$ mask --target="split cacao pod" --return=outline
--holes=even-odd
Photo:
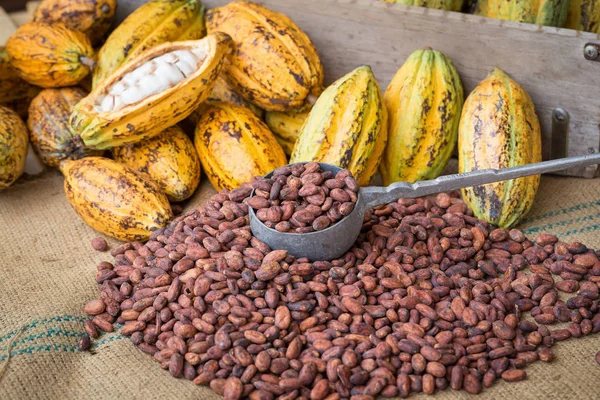
[[[387,141],[387,114],[380,89],[370,67],[362,66],[336,81],[323,92],[312,109],[301,130],[289,163],[314,161],[334,164],[349,170],[361,185],[367,185],[376,172],[382,157]]]
[[[247,108],[224,103],[213,103],[202,115],[197,125],[194,142],[204,169],[212,185],[218,190],[227,189],[231,190],[245,182],[249,182],[255,176],[262,176],[281,166],[285,165],[287,161],[284,151],[266,125]]]
[[[110,159],[101,157],[87,157],[79,160],[66,160],[61,162],[60,169],[65,177],[64,188],[68,201],[80,217],[92,228],[111,237],[121,240],[132,241],[136,240],[143,241],[148,240],[152,232],[166,225],[173,217],[172,211],[166,196],[152,183],[144,179],[130,168]]]
[[[265,113],[265,121],[268,126],[283,149],[287,156],[291,156],[302,127],[310,112],[310,108],[306,111],[297,112],[293,111],[287,112],[281,112],[273,111]]]
[[[26,118],[28,110],[29,104],[34,97],[39,93],[40,88],[30,84],[21,78],[17,70],[13,68],[9,61],[9,57],[4,46],[0,46],[0,106],[5,106],[17,112],[21,118]]]
[[[555,27],[562,27],[565,23],[569,6],[569,0],[524,0],[520,1],[506,0],[478,0],[475,12],[476,15],[493,18],[518,22],[522,22]]]
[[[83,33],[71,30],[59,23],[30,22],[20,26],[17,30],[7,41],[6,48],[12,65],[23,79],[30,83],[44,88],[70,86],[75,85],[85,77],[95,65],[93,49],[89,40]]]
[[[463,0],[385,0],[386,2],[426,8],[436,9],[450,11],[461,11],[463,4]]]
[[[460,173],[493,168],[498,169],[524,165],[541,161],[541,131],[532,100],[525,90],[500,69],[496,69],[478,85],[468,97],[464,105],[459,127],[458,160]],[[462,190],[463,198],[477,217],[504,228],[508,228],[517,224],[531,209],[540,181],[540,176],[538,175],[464,189]]]
[[[73,135],[69,128],[69,117],[75,105],[87,95],[83,89],[76,87],[71,88],[49,89],[42,90],[32,101],[29,108],[29,116],[27,122],[30,133],[31,144],[43,163],[52,167],[58,167],[61,161],[67,159],[76,159],[94,155],[98,156],[102,155],[102,151],[95,151],[85,148],[79,136]]]
[[[65,24],[67,28],[84,33],[89,37],[93,45],[100,44],[109,28],[116,9],[116,0],[43,0],[36,9],[33,15],[33,20],[50,23],[59,22]]]
[[[80,136],[87,147],[94,149],[104,149],[132,144],[152,137],[189,116],[209,95],[224,63],[226,55],[231,51],[231,38],[224,33],[216,33],[196,41],[165,43],[150,49],[126,63],[107,78],[74,108],[70,121],[71,129]],[[202,51],[206,56],[191,74],[173,86],[158,93],[150,95],[114,111],[98,111],[101,96],[107,96],[108,91],[123,80],[129,73],[159,57],[179,50]]]
[[[195,40],[200,39],[206,35],[206,31],[204,19],[205,13],[205,8],[199,0],[155,0],[145,3],[136,9],[111,33],[98,53],[98,63],[93,75],[92,88],[96,87],[115,70],[130,60],[138,56],[149,48],[168,42]]]
[[[450,59],[440,52],[428,49],[414,51],[393,78],[385,93],[384,98],[388,113],[388,141],[380,167],[380,171],[385,185],[400,181],[412,182],[437,178],[447,164],[456,145],[458,134],[458,127],[464,98],[462,84],[455,68]]]
[[[236,1],[225,6],[210,10],[207,14],[208,33],[219,31],[229,34],[235,43],[235,50],[226,69],[226,73],[235,90],[251,102],[268,111],[285,111],[301,107],[305,101],[319,95],[322,90],[323,80],[323,68],[315,47],[306,34],[288,17],[255,3]]]
[[[159,189],[172,202],[180,202],[190,197],[196,189],[200,181],[200,161],[194,145],[187,135],[176,125],[165,130],[159,135],[151,139],[143,141],[133,145],[112,149],[113,159],[131,168],[147,179],[153,182]]]
[[[567,15],[567,19],[565,25],[566,28],[595,33],[600,34],[600,0],[570,0],[570,3]]]
[[[24,171],[28,147],[28,134],[27,129],[24,123],[16,112],[4,106],[0,106],[0,191],[4,190],[13,184]]]

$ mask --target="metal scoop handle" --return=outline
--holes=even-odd
[[[413,183],[403,182],[398,182],[385,187],[367,187],[362,189],[362,193],[366,201],[366,209],[395,201],[400,198],[416,198],[442,192],[446,192],[469,187],[476,186],[523,177],[545,173],[559,171],[575,167],[583,167],[600,163],[600,153],[581,156],[570,157],[503,169],[491,169],[475,171],[467,173],[442,176],[435,179]]]

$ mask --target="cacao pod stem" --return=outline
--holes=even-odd
[[[89,67],[91,71],[92,70],[93,70],[96,64],[96,62],[92,59],[88,57],[84,56],[81,56],[79,59],[80,62],[84,65]]]

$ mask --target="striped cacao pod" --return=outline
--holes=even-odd
[[[302,127],[309,114],[310,110],[298,112],[293,111],[287,112],[279,112],[273,111],[265,113],[265,121],[268,126],[275,136],[278,142],[283,148],[286,155],[291,156]]]
[[[569,0],[525,0],[521,1],[507,0],[478,0],[475,14],[481,16],[518,22],[522,22],[555,27],[563,27],[565,23],[569,6]]]
[[[102,156],[102,151],[95,151],[85,148],[80,138],[72,133],[69,128],[69,118],[74,107],[79,101],[85,97],[86,93],[83,89],[76,87],[71,88],[47,89],[40,92],[32,101],[29,108],[29,116],[27,122],[30,133],[31,145],[44,164],[53,167],[58,167],[61,161],[67,159],[77,159],[88,156]]]
[[[15,111],[2,106],[0,106],[0,191],[4,190],[14,183],[24,171],[28,147],[28,134],[27,129],[24,123]]]
[[[205,36],[206,32],[204,20],[205,9],[199,0],[154,0],[142,5],[136,9],[111,33],[98,53],[98,64],[94,71],[92,87],[94,88],[111,73],[121,66],[150,48],[168,42],[195,40],[200,39]]]
[[[50,23],[58,22],[63,23],[70,29],[84,33],[89,37],[93,45],[100,44],[109,28],[116,9],[116,0],[43,0],[36,9],[33,15],[33,20]]]
[[[314,161],[329,163],[348,169],[358,181],[360,185],[367,185],[376,172],[382,157],[388,139],[387,122],[387,113],[383,103],[382,93],[370,67],[363,65],[336,81],[323,92],[312,109],[302,128],[289,163]]]
[[[30,22],[20,26],[17,30],[7,41],[6,48],[12,65],[23,79],[32,84],[46,88],[51,87],[59,87],[76,85],[88,74],[95,64],[93,49],[89,40],[83,33],[71,30],[59,23]]]
[[[600,0],[570,0],[570,3],[565,26],[566,28],[595,33],[600,34]]]
[[[0,106],[5,106],[17,112],[22,119],[27,117],[29,104],[34,97],[40,92],[40,88],[30,84],[21,78],[17,70],[10,64],[8,54],[4,46],[0,46]]]
[[[207,25],[209,33],[219,31],[229,34],[235,43],[235,50],[226,69],[226,73],[235,90],[251,102],[268,111],[285,111],[301,107],[310,96],[318,96],[322,90],[323,78],[323,68],[315,47],[306,34],[290,19],[282,14],[274,12],[259,4],[238,1],[232,2],[225,6],[210,10],[207,14]]]
[[[380,171],[385,185],[400,181],[412,182],[437,178],[441,174],[451,156],[457,141],[459,120],[464,99],[462,84],[451,60],[440,52],[432,50],[418,50],[412,53],[393,78],[384,95],[385,104],[388,112],[388,142],[380,167]]]
[[[80,135],[86,147],[99,150],[132,144],[157,135],[165,129],[188,117],[209,95],[225,61],[225,57],[231,50],[231,38],[224,33],[216,33],[196,41],[166,43],[152,48],[131,60],[108,77],[85,98],[77,104],[71,116],[70,124],[74,132]],[[179,53],[194,54],[196,66],[185,65],[190,69],[185,77],[179,69],[174,71],[178,74],[175,81],[170,80],[173,64],[163,57]],[[164,83],[166,87],[157,92],[151,91],[159,87]],[[112,100],[105,104],[105,100],[109,99],[112,95]]]
[[[255,176],[262,176],[286,164],[286,155],[266,125],[251,112],[248,108],[224,103],[213,103],[202,115],[197,125],[195,136],[195,145],[200,157],[203,168],[213,186],[218,190],[226,189],[231,190],[245,182],[249,182]]]
[[[166,196],[160,192],[154,184],[144,179],[130,168],[110,159],[101,157],[88,157],[78,160],[66,160],[61,162],[60,169],[65,178],[64,188],[68,201],[80,217],[92,228],[111,237],[121,240],[132,241],[136,240],[143,241],[148,240],[152,232],[166,225],[173,217],[172,211]]]
[[[190,197],[196,189],[200,181],[200,161],[194,145],[182,129],[176,125],[165,130],[155,137],[129,146],[114,148],[112,150],[113,159],[131,168],[147,179],[153,182],[159,189],[172,202],[180,202]]]
[[[468,97],[463,108],[459,129],[459,172],[464,173],[476,170],[508,168],[541,161],[541,131],[532,100],[525,90],[500,69],[496,69],[478,85]],[[469,188],[462,190],[463,198],[477,217],[504,228],[508,228],[517,224],[531,209],[540,181],[540,176],[538,175]]]
[[[393,3],[426,8],[436,9],[450,11],[461,11],[463,4],[463,0],[383,0],[389,3]]]

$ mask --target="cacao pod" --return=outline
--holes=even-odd
[[[95,88],[107,77],[118,68],[130,60],[137,57],[146,50],[163,43],[170,42],[194,40],[200,39],[206,35],[206,31],[204,19],[205,9],[199,0],[156,0],[145,3],[136,9],[111,33],[98,53],[98,63],[94,71],[92,87]]]
[[[166,196],[159,191],[154,184],[144,179],[130,168],[107,158],[99,157],[87,157],[79,160],[65,160],[61,162],[60,169],[65,177],[64,186],[67,199],[79,216],[92,228],[111,237],[121,240],[132,241],[144,241],[148,240],[152,232],[166,225],[173,216],[171,208]]]
[[[458,127],[464,98],[462,85],[459,76],[450,59],[440,52],[432,50],[418,50],[412,53],[393,78],[385,93],[384,98],[388,113],[388,141],[380,167],[384,185],[399,181],[413,182],[423,180],[433,179],[439,176],[447,164],[456,145],[458,133]]]
[[[265,113],[265,122],[273,133],[278,142],[282,147],[286,155],[291,156],[302,127],[309,114],[310,108],[308,111],[294,112],[283,112],[271,111]]]
[[[83,33],[71,30],[59,23],[30,22],[20,26],[17,30],[7,41],[6,48],[12,65],[23,79],[32,84],[46,88],[69,86],[75,85],[85,77],[94,65],[94,53],[90,41]]]
[[[24,123],[16,112],[4,106],[0,106],[0,191],[4,190],[14,183],[24,171],[28,147],[28,134],[27,129]]]
[[[255,176],[262,176],[286,164],[286,155],[266,125],[247,108],[224,103],[213,103],[202,115],[197,125],[194,142],[204,170],[213,186],[218,190],[226,189],[231,190],[245,182],[249,182]]]
[[[463,0],[385,0],[386,2],[426,8],[436,9],[450,11],[461,11],[463,4]]]
[[[600,34],[600,0],[570,0],[570,3],[567,15],[567,20],[565,24],[566,28],[595,33]]]
[[[116,9],[116,0],[43,0],[36,9],[33,15],[33,20],[50,23],[59,22],[65,24],[67,28],[84,33],[89,37],[93,45],[100,44],[109,28]]]
[[[256,116],[262,119],[264,112],[263,110],[253,104],[248,102],[241,96],[234,91],[222,72],[217,79],[211,93],[205,103],[201,104],[189,117],[190,122],[195,126],[200,118],[201,114],[210,106],[210,102],[222,102],[245,107],[250,108]]]
[[[76,105],[71,116],[70,124],[73,131],[80,135],[86,146],[93,149],[104,149],[132,144],[156,135],[165,129],[188,117],[208,96],[222,68],[226,56],[231,50],[231,38],[225,34],[217,33],[196,41],[166,43],[150,49],[126,63],[107,78],[86,97]],[[198,64],[189,71],[185,78],[182,71],[176,69],[179,81],[170,81],[168,76],[162,73],[166,69],[170,73],[174,64],[161,57],[175,54],[180,51],[196,58]],[[156,93],[147,90],[160,88],[162,84],[168,85]],[[112,96],[112,102],[105,104]],[[125,101],[126,93],[129,100]]]
[[[505,20],[557,27],[562,27],[565,23],[569,6],[569,0],[525,0],[521,1],[505,0],[478,0],[475,13],[477,15]]]
[[[30,133],[31,144],[43,163],[52,167],[58,167],[61,161],[65,159],[77,159],[87,156],[94,155],[98,156],[102,155],[102,151],[95,151],[85,148],[79,136],[74,136],[69,128],[69,118],[73,108],[86,95],[85,91],[77,87],[72,88],[44,89],[32,101],[29,108],[29,116],[27,123]]]
[[[468,97],[464,105],[459,127],[458,160],[460,173],[493,168],[500,169],[524,165],[541,161],[541,131],[532,100],[524,89],[500,69],[496,69],[478,85]],[[538,175],[464,189],[462,190],[463,198],[477,217],[504,228],[508,228],[517,224],[529,211],[533,203],[541,177]]]
[[[370,67],[362,66],[336,81],[323,92],[312,109],[301,130],[289,163],[314,161],[334,164],[349,170],[361,185],[367,185],[376,172],[382,157],[387,141],[387,113],[383,103],[383,96]]]
[[[306,100],[310,102],[313,96],[318,96],[322,90],[323,80],[323,68],[315,47],[308,37],[293,21],[283,14],[277,13],[259,4],[236,1],[222,7],[210,10],[207,14],[207,24],[209,33],[219,31],[229,34],[235,43],[235,50],[231,58],[231,62],[226,68],[226,73],[235,90],[249,101],[268,111],[285,111],[301,107]]]
[[[39,93],[40,88],[30,84],[21,78],[17,70],[13,68],[9,61],[9,57],[4,46],[0,46],[0,106],[5,106],[17,112],[21,118],[26,118],[28,110],[29,104],[34,97]]]
[[[193,143],[183,131],[176,125],[165,130],[159,135],[151,139],[133,145],[111,149],[114,160],[131,168],[147,179],[153,182],[159,189],[172,202],[180,202],[190,197],[196,189],[200,181],[200,161]]]

